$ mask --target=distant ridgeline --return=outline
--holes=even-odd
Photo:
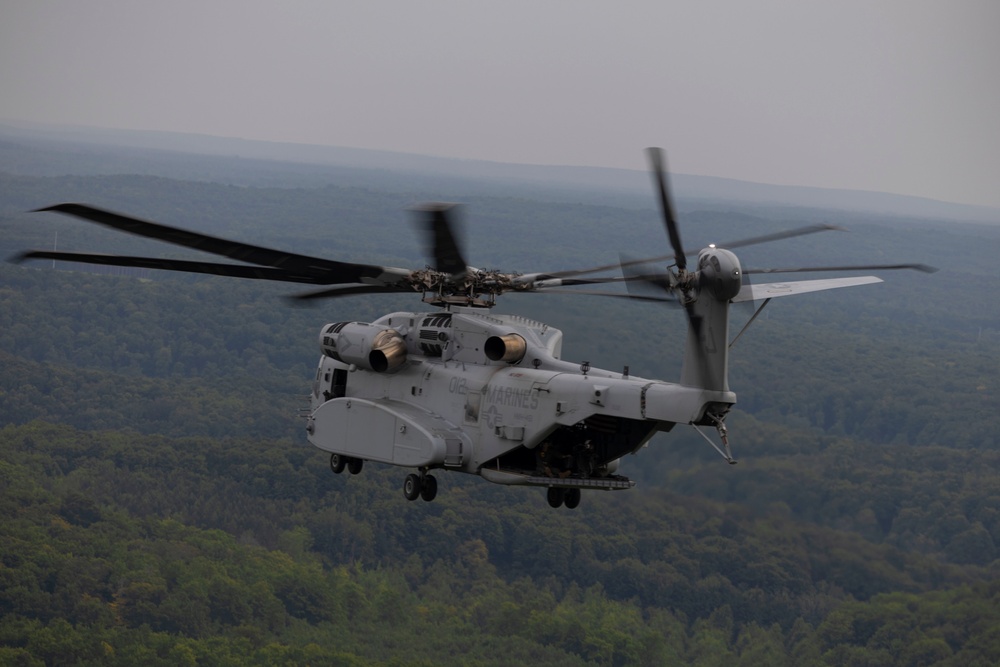
[[[377,150],[269,142],[176,133],[115,130],[93,128],[0,124],[0,162],[8,172],[27,175],[104,174],[147,174],[175,178],[268,187],[315,187],[330,183],[399,192],[452,191],[452,197],[469,195],[528,196],[538,200],[647,207],[652,205],[649,175],[645,171],[603,168],[526,165],[434,157]],[[951,203],[916,197],[874,192],[773,185],[713,177],[676,174],[672,178],[675,195],[682,201],[711,201],[746,207],[788,207],[907,217],[1000,223],[1000,209]]]

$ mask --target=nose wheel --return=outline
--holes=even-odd
[[[414,501],[419,497],[427,502],[433,501],[437,493],[437,480],[433,475],[427,474],[419,474],[411,473],[405,478],[403,488],[404,495],[407,500]]]

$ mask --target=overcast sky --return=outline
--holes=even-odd
[[[1000,5],[997,0],[792,0],[668,2],[664,0],[514,0],[212,1],[0,0],[0,120],[187,132],[254,139],[358,147],[507,162],[645,168],[643,147],[664,145],[673,171],[772,183],[891,192],[1000,207]]]

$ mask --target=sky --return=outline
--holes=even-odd
[[[0,122],[24,121],[109,128],[170,131],[283,142],[355,147],[512,163],[646,168],[643,147],[664,146],[673,171],[775,184],[857,189],[1000,207],[1000,2],[993,0],[710,0],[675,2],[664,0],[281,0],[170,0],[0,0]]]

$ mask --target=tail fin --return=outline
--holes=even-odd
[[[729,391],[728,379],[729,333],[729,301],[716,299],[709,292],[703,292],[698,298],[685,306],[688,314],[688,331],[681,375],[681,384],[716,391]]]

